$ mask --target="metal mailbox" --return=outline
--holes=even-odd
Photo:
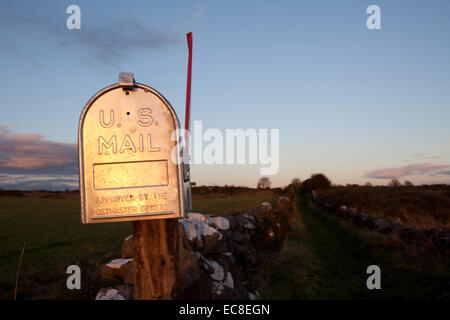
[[[138,220],[175,218],[184,217],[186,211],[191,210],[191,200],[189,170],[189,164],[184,164],[181,160],[183,150],[178,136],[173,133],[181,128],[176,113],[167,100],[159,93],[150,87],[135,82],[132,73],[120,73],[118,83],[105,88],[93,96],[86,105],[80,117],[78,144],[82,223],[95,223]]]

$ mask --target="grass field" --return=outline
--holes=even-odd
[[[254,208],[260,206],[261,202],[274,200],[276,196],[268,193],[260,194],[244,194],[237,196],[232,196],[208,198],[193,197],[193,211],[207,214],[212,215],[224,215],[236,213],[241,211],[244,209]]]
[[[91,225],[81,225],[80,220],[79,200],[0,197],[0,299],[12,299],[14,294],[14,285],[20,253],[24,243],[25,247],[19,280],[18,299],[49,299],[53,298],[70,299],[93,299],[99,287],[116,284],[118,280],[106,281],[101,279],[99,273],[99,265],[119,256],[123,239],[131,233],[131,223],[125,222]],[[216,214],[227,214],[257,206],[263,201],[272,199],[273,195],[248,194],[232,196],[225,198],[204,197],[193,200],[193,211],[198,212]],[[82,290],[68,290],[65,283],[67,278],[66,267],[72,264],[80,265],[82,272]]]
[[[331,216],[327,216],[311,208],[305,197],[297,197],[298,217],[282,251],[266,263],[260,272],[255,274],[252,280],[264,299],[363,299],[403,298],[450,299],[450,265],[436,257],[399,244],[393,244],[381,236],[357,229]],[[12,299],[19,256],[24,242],[25,247],[18,289],[18,299],[92,299],[100,287],[119,284],[119,280],[101,280],[99,273],[99,265],[119,256],[123,239],[131,233],[131,224],[126,222],[94,225],[80,225],[79,202],[75,200],[0,197],[0,299]],[[194,197],[192,211],[213,214],[229,214],[258,206],[261,202],[273,199],[275,195],[254,193],[229,196]],[[78,264],[82,270],[82,290],[68,290],[65,284],[67,277],[65,270],[71,264]],[[373,264],[379,265],[382,272],[381,282],[382,290],[369,291],[366,287],[366,267]]]
[[[396,247],[377,235],[358,230],[343,222],[311,208],[308,204],[306,197],[297,197],[298,218],[291,233],[288,238],[282,251],[265,265],[261,271],[252,280],[260,290],[263,299],[384,299],[388,298],[407,299],[450,299],[450,263],[442,261],[437,257],[415,252],[413,248]],[[381,290],[368,290],[366,286],[367,275],[366,268],[374,264],[381,268]]]

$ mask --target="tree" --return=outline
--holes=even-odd
[[[368,182],[364,185],[367,187],[372,187],[372,184],[369,182]]]
[[[331,186],[331,182],[324,174],[318,173],[320,174],[315,174],[311,175],[311,179],[312,185],[314,190],[326,190],[330,188]]]
[[[300,191],[302,186],[302,183],[300,179],[298,178],[294,178],[293,180],[292,178],[291,184],[288,186],[291,187],[293,189],[295,193],[301,192]]]
[[[306,180],[302,183],[302,189],[308,192],[310,192],[314,190],[326,190],[330,188],[331,186],[331,182],[324,174],[318,173],[320,174],[314,174],[310,176],[312,177]]]
[[[271,183],[270,179],[266,177],[263,177],[259,179],[257,186],[258,189],[263,189],[270,188]]]
[[[407,179],[404,183],[404,186],[408,187],[412,187],[413,185],[413,183],[408,180]]]
[[[401,186],[401,184],[399,180],[395,178],[391,180],[388,185],[390,187],[397,187]]]

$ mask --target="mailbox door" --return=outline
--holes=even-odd
[[[179,139],[172,138],[174,131],[179,129],[179,121],[172,107],[164,97],[152,88],[141,84],[136,84],[131,88],[124,88],[117,84],[102,90],[89,101],[81,115],[79,129],[79,163],[82,223],[91,223],[154,219],[179,218],[184,216],[183,195],[183,171],[180,163],[180,150]]]

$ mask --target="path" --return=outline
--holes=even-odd
[[[364,231],[358,232],[344,222],[311,208],[305,196],[298,196],[296,202],[299,216],[293,231],[289,236],[281,253],[263,269],[258,278],[263,297],[278,299],[368,299],[391,298],[450,298],[450,265],[438,261],[432,257],[426,257],[394,247],[389,242]],[[366,270],[368,266],[373,264],[381,267],[381,290],[368,290],[366,284],[367,277]]]

